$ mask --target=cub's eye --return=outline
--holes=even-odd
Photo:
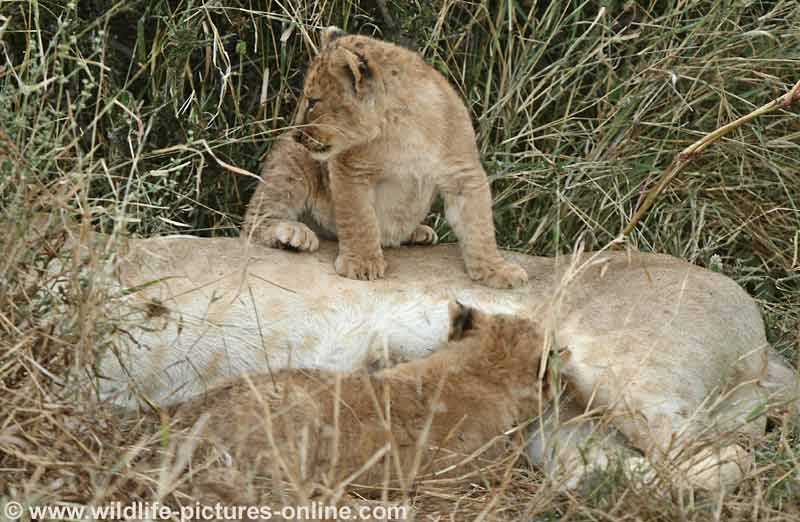
[[[307,107],[308,112],[312,112],[315,107],[320,100],[320,98],[308,98],[308,109]]]

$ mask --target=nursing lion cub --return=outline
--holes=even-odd
[[[323,33],[320,53],[309,66],[297,115],[299,131],[278,140],[263,167],[262,181],[252,198],[245,217],[244,232],[247,237],[269,246],[311,251],[318,249],[318,236],[301,219],[325,235],[337,235],[340,249],[334,267],[339,274],[350,278],[371,280],[383,277],[386,267],[381,246],[395,246],[406,243],[431,244],[438,238],[431,228],[421,224],[438,192],[442,194],[448,221],[460,242],[467,271],[471,278],[493,288],[513,288],[527,283],[527,274],[522,268],[503,259],[497,248],[492,216],[490,187],[481,164],[467,108],[445,78],[414,52],[387,42],[330,28]]]
[[[237,469],[282,475],[302,484],[314,479],[335,485],[348,478],[356,484],[380,486],[389,477],[394,484],[410,484],[415,478],[447,469],[460,476],[475,467],[474,453],[479,453],[478,460],[501,458],[510,446],[505,432],[537,415],[547,394],[547,384],[538,378],[544,342],[542,330],[529,320],[509,315],[488,315],[460,305],[452,305],[450,340],[429,356],[371,374],[364,372],[340,374],[315,370],[289,370],[234,380],[183,406],[178,414],[184,423],[205,414],[201,437],[212,441],[224,454],[232,457]],[[387,461],[391,476],[385,476]]]

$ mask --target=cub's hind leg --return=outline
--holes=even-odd
[[[499,252],[496,243],[491,204],[491,194],[487,178],[480,166],[474,167],[470,166],[445,177],[439,188],[444,200],[447,220],[458,238],[468,274],[474,280],[495,288],[514,288],[526,284],[528,279],[527,273],[520,266],[505,261]]]
[[[438,236],[434,229],[422,224],[418,224],[405,244],[414,245],[434,245],[438,240]]]
[[[275,248],[291,248],[303,251],[316,251],[319,245],[317,235],[299,219],[309,208],[312,203],[314,194],[320,191],[322,182],[322,167],[301,144],[297,143],[290,135],[285,135],[277,140],[262,168],[262,180],[249,202],[244,221],[243,236],[248,239]]]

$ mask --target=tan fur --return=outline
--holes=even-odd
[[[768,344],[758,304],[731,279],[670,256],[630,252],[611,252],[547,258],[508,254],[531,275],[528,287],[500,292],[472,282],[455,266],[460,255],[456,246],[392,249],[386,253],[394,268],[391,277],[369,284],[340,277],[333,270],[337,244],[323,241],[316,253],[301,256],[244,242],[238,238],[170,237],[130,240],[120,258],[119,271],[107,282],[118,287],[121,298],[109,301],[109,313],[125,333],[97,364],[103,378],[96,382],[100,396],[133,409],[142,398],[164,406],[196,395],[230,377],[290,368],[346,372],[362,367],[376,353],[401,361],[423,357],[448,338],[447,302],[455,299],[494,313],[521,314],[541,320],[553,338],[553,344],[570,352],[559,373],[569,386],[558,407],[548,410],[529,447],[533,461],[560,485],[574,487],[627,452],[642,452],[625,460],[625,468],[641,469],[642,459],[672,473],[676,480],[710,489],[731,488],[745,475],[751,459],[747,440],[764,435],[765,417],[753,414],[776,405],[800,412],[798,373]]]
[[[443,195],[447,218],[461,244],[467,271],[472,279],[496,288],[511,288],[526,284],[527,274],[518,266],[503,260],[496,247],[489,184],[480,162],[468,111],[448,81],[417,54],[393,44],[358,35],[342,35],[331,41],[329,32],[320,53],[309,66],[298,112],[299,133],[284,136],[276,143],[264,165],[262,178],[245,215],[244,235],[273,247],[284,246],[306,251],[316,251],[319,242],[315,231],[339,237],[340,250],[334,266],[339,274],[353,279],[374,279],[383,277],[386,266],[381,246],[395,246],[405,243],[434,243],[437,237],[433,230],[421,224],[438,192]]]
[[[536,416],[541,407],[540,392],[547,391],[538,378],[543,342],[540,328],[529,320],[514,316],[488,315],[463,307],[456,315],[451,339],[430,356],[372,374],[364,373],[340,374],[310,370],[289,370],[239,379],[215,389],[180,409],[178,416],[190,420],[208,415],[203,434],[218,444],[224,452],[234,457],[237,467],[264,472],[277,467],[293,483],[323,480],[334,485],[357,474],[355,484],[379,487],[384,482],[385,462],[389,463],[391,482],[408,485],[417,477],[452,467],[452,474],[463,475],[483,459],[496,460],[508,452],[507,430]],[[387,457],[368,462],[385,451]],[[466,458],[481,449],[478,459]],[[466,459],[470,465],[456,465]]]

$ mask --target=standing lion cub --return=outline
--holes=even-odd
[[[488,179],[481,165],[469,114],[460,98],[444,77],[414,52],[386,42],[329,28],[323,34],[320,52],[308,68],[297,117],[300,132],[282,137],[275,145],[263,167],[262,181],[249,204],[244,223],[245,236],[270,246],[312,251],[318,247],[318,237],[300,218],[320,232],[338,236],[340,250],[334,266],[339,274],[354,279],[376,279],[383,276],[386,268],[381,246],[395,246],[405,243],[432,244],[438,239],[433,229],[421,224],[438,192],[443,195],[447,219],[460,242],[468,274],[473,279],[495,288],[513,288],[527,283],[527,273],[520,267],[504,260],[496,246]]]

